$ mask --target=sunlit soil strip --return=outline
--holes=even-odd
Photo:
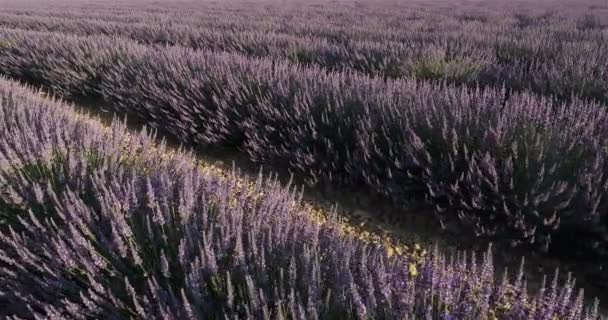
[[[316,206],[311,203],[303,201],[298,202],[294,200],[293,205],[298,212],[306,212],[312,220],[318,224],[332,223],[338,227],[342,235],[347,236],[351,236],[365,243],[377,246],[383,246],[387,251],[388,257],[397,256],[407,256],[418,263],[422,263],[427,255],[427,250],[423,249],[420,244],[409,245],[397,240],[386,234],[376,231],[372,231],[365,222],[357,224],[351,222],[348,217],[344,216],[336,217],[329,209]],[[227,180],[233,178],[233,173],[229,172],[224,169],[199,159],[199,166],[204,172],[208,172]],[[254,182],[246,182],[242,177],[236,177],[238,187],[247,190],[247,197],[259,198],[265,195],[260,193],[254,194],[253,192]],[[416,265],[410,265],[410,272],[414,277],[417,273]]]

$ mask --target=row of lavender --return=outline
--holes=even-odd
[[[157,23],[163,25],[184,24],[193,27],[221,27],[234,31],[252,30],[284,33],[300,36],[320,35],[337,41],[352,39],[381,42],[406,40],[410,32],[434,31],[441,33],[468,28],[472,31],[504,34],[519,33],[542,28],[545,33],[560,33],[565,36],[582,36],[584,40],[589,34],[577,34],[582,29],[596,29],[600,32],[607,24],[606,15],[608,7],[602,0],[568,1],[560,0],[527,2],[481,1],[477,2],[459,1],[413,1],[403,2],[386,0],[370,2],[338,1],[329,3],[325,1],[312,1],[305,3],[290,1],[256,1],[216,2],[200,2],[176,1],[164,3],[151,3],[147,1],[114,2],[110,5],[102,3],[95,7],[89,2],[70,2],[61,6],[59,1],[27,9],[6,9],[5,13],[16,14],[24,18],[30,16],[64,18],[78,20],[132,23]],[[23,2],[18,0],[19,7],[23,6]],[[7,0],[6,6],[12,2]]]
[[[579,101],[558,104],[523,92],[506,98],[504,91],[460,88],[417,83],[409,80],[384,81],[359,75],[327,72],[264,59],[250,59],[237,55],[192,50],[179,47],[151,47],[124,40],[100,36],[88,37],[21,31],[0,31],[0,36],[11,45],[0,48],[0,71],[8,75],[44,85],[63,95],[101,97],[117,111],[134,116],[189,144],[200,146],[229,146],[241,148],[255,161],[285,167],[306,177],[313,183],[332,183],[350,186],[364,185],[371,190],[387,196],[400,205],[406,205],[411,201],[424,201],[432,206],[447,228],[462,232],[470,232],[487,239],[547,249],[554,238],[567,244],[559,247],[563,255],[592,254],[602,265],[608,258],[608,114],[603,106]]]
[[[156,148],[149,134],[130,135],[119,122],[107,128],[70,112],[62,103],[42,98],[28,89],[0,78],[0,191],[0,316],[10,319],[241,319],[527,319],[598,319],[597,310],[583,311],[583,294],[575,295],[573,281],[558,287],[556,282],[536,295],[528,295],[521,274],[514,280],[496,281],[490,253],[481,262],[463,256],[452,262],[436,252],[426,261],[415,264],[406,257],[388,256],[383,248],[366,245],[341,234],[332,223],[317,224],[300,209],[295,193],[278,185],[275,180],[259,178],[249,189],[238,185],[236,178],[226,180],[200,170],[188,154],[166,152],[162,146]]]
[[[441,11],[412,18],[416,11],[411,9],[396,13],[384,24],[374,18],[365,18],[354,31],[342,24],[360,16],[346,11],[339,23],[323,20],[323,16],[313,8],[305,8],[299,17],[271,10],[267,13],[256,10],[248,14],[225,9],[202,14],[198,11],[188,14],[184,9],[184,15],[168,12],[145,14],[129,13],[115,17],[101,15],[92,21],[87,18],[91,13],[57,14],[63,18],[45,15],[40,17],[35,11],[0,15],[0,26],[21,29],[90,35],[100,34],[126,37],[145,44],[163,44],[180,45],[198,49],[226,51],[257,57],[272,57],[334,70],[356,71],[367,74],[395,78],[401,77],[447,81],[451,83],[499,87],[503,84],[507,89],[527,90],[568,100],[573,95],[608,102],[608,65],[607,34],[599,21],[555,14],[548,14],[532,17],[518,15],[512,10],[501,15],[490,12],[475,15],[463,13],[451,14]],[[115,23],[106,19],[120,20]]]

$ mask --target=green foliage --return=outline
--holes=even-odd
[[[530,63],[536,58],[536,53],[532,49],[513,45],[514,44],[498,44],[495,48],[495,54],[497,62],[501,64],[512,64],[517,62],[526,63]]]
[[[600,29],[604,28],[599,18],[596,16],[592,14],[585,14],[585,15],[578,19],[576,24],[578,29],[580,30],[587,31]]]
[[[464,83],[474,80],[481,70],[481,66],[475,61],[471,61],[465,58],[446,59],[445,57],[437,56],[431,56],[420,59],[414,66],[414,76],[419,79],[436,81],[443,80]]]
[[[406,65],[407,65],[405,61],[394,60],[387,63],[386,67],[384,69],[384,76],[388,78],[400,78],[405,76],[406,74]]]
[[[0,40],[0,49],[8,49],[14,46],[14,43],[8,40]]]
[[[295,48],[290,48],[288,51],[287,57],[289,61],[296,63],[305,64],[310,64],[314,62],[314,57],[310,54],[311,52],[301,47],[293,47]]]
[[[30,182],[45,183],[50,183],[54,185],[58,185],[57,174],[65,164],[66,156],[56,152],[54,152],[52,157],[48,161],[40,160],[25,164],[21,167],[15,169],[16,172],[26,177]]]
[[[488,23],[490,18],[486,16],[482,13],[464,13],[458,17],[459,20],[465,22],[473,22]]]
[[[45,160],[41,159],[28,163],[24,164],[20,167],[9,169],[10,171],[5,175],[9,179],[17,179],[17,177],[22,177],[30,183],[39,186],[50,186],[58,192],[65,190],[66,186],[62,181],[61,176],[65,169],[67,159],[66,155],[59,152],[53,152],[51,158]],[[18,219],[20,215],[28,214],[28,210],[38,218],[51,217],[54,213],[44,206],[44,199],[40,199],[37,203],[28,203],[25,205],[18,201],[11,203],[7,200],[0,199],[0,224],[10,225],[19,231],[19,226]],[[3,226],[0,230],[4,230]]]

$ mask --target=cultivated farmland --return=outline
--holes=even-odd
[[[608,2],[601,0],[568,1],[428,0],[315,0],[307,3],[289,0],[214,1],[82,0],[0,0],[0,319],[602,319],[608,281]]]

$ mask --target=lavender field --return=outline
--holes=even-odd
[[[147,0],[0,0],[0,319],[547,319],[604,319],[608,286],[608,3],[604,0],[501,1],[497,0],[313,0],[155,1]],[[366,210],[369,220],[362,223],[300,193],[303,188],[334,191]],[[206,154],[237,154],[248,163],[247,168],[217,168],[206,165]],[[436,242],[415,240],[430,231],[408,227],[412,216],[427,223]],[[546,270],[550,260],[553,270],[545,277],[533,275],[535,269]],[[519,263],[495,261],[495,251]],[[261,167],[259,176],[241,172]],[[386,219],[393,228],[383,231]],[[106,114],[101,122],[94,114]]]

